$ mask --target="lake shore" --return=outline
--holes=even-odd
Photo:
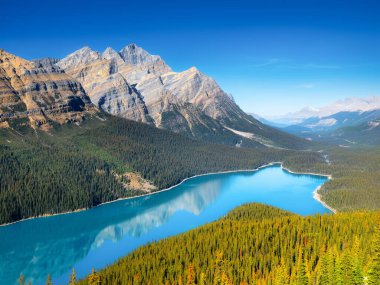
[[[339,212],[338,211],[332,207],[328,205],[325,201],[322,200],[322,196],[317,192],[321,189],[322,185],[320,186],[318,186],[313,193],[313,198],[323,205],[324,207],[328,209],[335,214]],[[302,174],[309,175],[322,176],[328,178],[329,180],[333,179],[331,175],[322,174],[318,173],[309,173],[299,172],[295,172],[283,166],[283,163],[281,163],[281,167],[286,171],[293,174]]]
[[[44,214],[23,219],[10,223],[0,224],[0,227],[10,226],[10,225],[18,223],[27,221],[32,219],[45,218],[54,216],[70,214],[88,210],[97,207],[108,204],[113,203],[120,201],[132,199],[158,194],[163,192],[168,191],[182,184],[188,180],[195,178],[209,175],[224,174],[240,172],[255,172],[261,169],[272,166],[276,165],[280,165],[282,169],[290,173],[294,174],[303,175],[301,174],[308,175],[323,176],[329,178],[327,179],[332,179],[332,176],[323,174],[313,173],[295,172],[290,170],[283,166],[283,162],[271,162],[253,169],[228,170],[228,171],[213,172],[195,175],[184,179],[180,182],[170,187],[153,192],[148,193],[134,196],[130,197],[119,198],[115,200],[104,202],[93,207],[89,208],[83,208],[77,209],[73,211],[69,211],[58,213],[48,214]],[[314,196],[313,197],[325,207],[335,213],[337,212],[336,210],[326,204],[325,202],[321,200],[321,196],[317,193],[321,186],[320,186],[313,192]]]
[[[322,200],[321,199],[321,195],[317,192],[321,189],[321,185],[320,187],[319,185],[313,193],[313,198],[319,202],[326,208],[333,212],[335,215],[338,211],[330,206],[325,202]]]

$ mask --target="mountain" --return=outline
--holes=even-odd
[[[179,73],[173,71],[159,56],[150,54],[134,44],[125,47],[118,52],[108,47],[102,54],[86,46],[60,60],[49,58],[30,61],[18,57],[1,50],[0,55],[0,126],[4,128],[28,125],[48,131],[56,124],[79,123],[89,115],[98,115],[103,111],[112,115],[145,123],[186,135],[193,138],[240,147],[307,148],[307,142],[296,137],[267,126],[242,111],[230,95],[224,92],[212,78],[207,76],[194,67]]]
[[[347,98],[333,103],[321,108],[306,107],[297,112],[288,114],[282,117],[278,116],[270,119],[258,118],[261,122],[302,138],[313,141],[320,141],[334,143],[346,147],[352,146],[356,144],[374,144],[376,145],[380,143],[379,131],[380,109],[380,96],[374,96],[366,98]]]
[[[29,122],[31,126],[45,129],[49,129],[53,123],[62,124],[68,122],[79,122],[87,112],[91,112],[92,106],[90,99],[86,94],[80,83],[68,75],[55,64],[57,61],[53,59],[49,59],[30,61],[21,58],[6,52],[0,49],[0,127],[8,127],[17,120],[21,125]]]
[[[351,97],[336,101],[326,106],[318,108],[308,106],[296,112],[286,114],[282,116],[278,116],[276,115],[266,118],[268,120],[275,123],[290,125],[299,125],[307,119],[312,118],[319,118],[328,117],[334,114],[342,112],[365,112],[380,109],[380,96],[371,96],[373,97],[361,98]]]
[[[286,123],[277,123],[273,121],[267,119],[257,114],[253,113],[247,113],[257,120],[266,125],[277,128],[282,128],[288,126]]]
[[[109,115],[101,112],[95,116],[89,116],[79,124],[70,124],[56,125],[47,132],[38,128],[0,128],[0,224],[15,221],[33,216],[63,212],[92,207],[101,203],[127,197],[145,194],[172,186],[191,176],[212,172],[242,169],[253,169],[273,161],[293,161],[300,158],[304,161],[323,161],[321,155],[315,152],[264,148],[240,148],[218,144],[214,144],[194,139],[146,124]]]
[[[296,125],[290,125],[281,129],[285,131],[304,138],[320,141],[333,141],[340,144],[349,145],[360,143],[371,144],[380,144],[380,129],[379,125],[380,117],[380,110],[373,110],[371,111],[358,111],[350,112],[346,111],[337,113],[326,117],[314,117],[308,118]]]
[[[174,72],[163,60],[160,56],[150,54],[140,47],[134,44],[129,44],[118,52],[110,47],[101,53],[86,47],[76,51],[55,64],[76,80],[80,82],[93,103],[102,110],[113,115],[146,123],[203,140],[239,146],[264,146],[292,148],[305,146],[305,142],[294,137],[267,126],[243,112],[230,96],[222,90],[214,80],[194,67],[182,72]]]

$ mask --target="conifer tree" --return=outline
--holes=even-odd
[[[100,276],[95,271],[93,267],[92,272],[88,277],[88,284],[91,285],[99,285],[101,284],[100,280]]]
[[[379,221],[377,226],[375,230],[375,235],[374,235],[372,247],[373,247],[372,260],[373,258],[368,274],[368,284],[371,285],[376,285],[380,284],[380,216],[378,219]]]
[[[342,261],[338,254],[337,254],[335,258],[335,262],[334,279],[334,284],[337,285],[348,285],[348,284],[344,282],[343,273],[343,268]]]
[[[52,282],[50,274],[47,276],[46,285],[52,285]]]
[[[195,285],[195,275],[194,268],[193,264],[190,264],[188,268],[188,272],[187,277],[186,285]]]
[[[297,285],[309,285],[309,280],[308,276],[306,263],[304,259],[303,254],[300,249],[298,266],[297,275]]]
[[[277,285],[288,285],[289,283],[289,278],[285,265],[282,263],[277,269],[276,271],[274,284]]]
[[[199,285],[205,285],[205,274],[203,272],[200,274]]]
[[[77,283],[76,277],[76,273],[75,269],[73,269],[71,274],[70,276],[69,285],[76,285]]]
[[[325,255],[321,257],[320,263],[320,267],[319,272],[320,270],[320,276],[318,281],[318,285],[328,285],[330,284],[329,280],[328,263],[327,259],[328,255],[329,254],[325,254]]]
[[[25,285],[25,278],[23,274],[20,274],[18,281],[18,284],[21,285]]]

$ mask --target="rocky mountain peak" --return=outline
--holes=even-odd
[[[109,60],[112,59],[121,59],[121,57],[119,53],[112,48],[111,47],[107,47],[102,54],[102,58],[105,59]]]
[[[122,49],[120,50],[120,54],[124,61],[129,64],[136,65],[153,62],[162,60],[159,56],[150,54],[145,50],[133,43],[126,46]]]
[[[189,68],[188,71],[193,72],[201,72],[196,68],[198,67],[193,66]]]
[[[196,67],[192,67],[182,72],[175,72],[157,55],[152,55],[142,48],[134,44],[129,44],[117,52],[111,48],[107,48],[101,55],[88,48],[84,48],[70,55],[58,63],[65,71],[69,75],[80,82],[93,103],[101,109],[114,115],[134,120],[153,124],[158,127],[166,128],[176,132],[182,132],[197,138],[205,137],[213,140],[219,136],[224,137],[226,133],[234,145],[242,140],[249,145],[264,145],[260,137],[265,137],[274,130],[267,130],[256,121],[241,110],[226,92],[219,87],[215,80],[199,71]],[[240,136],[239,132],[243,132],[255,134],[249,141]],[[267,138],[265,145],[286,145],[279,140],[269,143]]]
[[[69,69],[82,64],[88,64],[100,59],[100,55],[99,52],[92,50],[90,47],[86,46],[70,54],[66,57],[57,63],[58,66],[63,69]]]

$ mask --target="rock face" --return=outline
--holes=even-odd
[[[207,76],[194,67],[182,72],[174,72],[159,56],[151,54],[134,44],[126,46],[118,52],[108,47],[102,54],[85,47],[67,56],[56,64],[68,74],[80,82],[95,105],[107,112],[114,115],[150,124],[177,132],[184,133],[193,137],[239,145],[261,145],[285,146],[290,138],[283,134],[262,124],[242,111],[230,96],[223,91],[213,79]],[[252,134],[248,136],[242,136],[241,132]],[[281,140],[282,136],[286,136],[285,140]]]
[[[32,127],[40,126],[44,128],[48,128],[52,122],[62,124],[69,121],[81,121],[84,111],[92,106],[90,99],[86,94],[80,83],[67,74],[55,64],[57,60],[51,59],[47,59],[32,61],[28,61],[6,52],[0,49],[0,121],[4,122],[11,119],[28,118]]]
[[[86,46],[61,60],[48,58],[31,61],[27,61],[0,49],[0,128],[9,127],[9,124],[21,118],[24,125],[27,118],[31,126],[47,129],[55,123],[77,122],[82,120],[87,114],[97,112],[96,106],[102,110],[113,115],[153,125],[187,135],[198,139],[238,146],[249,146],[296,147],[305,144],[294,137],[264,125],[242,111],[230,96],[223,91],[213,79],[207,76],[194,67],[182,72],[174,72],[159,56],[150,54],[134,44],[125,47],[118,52],[108,47],[102,54]]]

